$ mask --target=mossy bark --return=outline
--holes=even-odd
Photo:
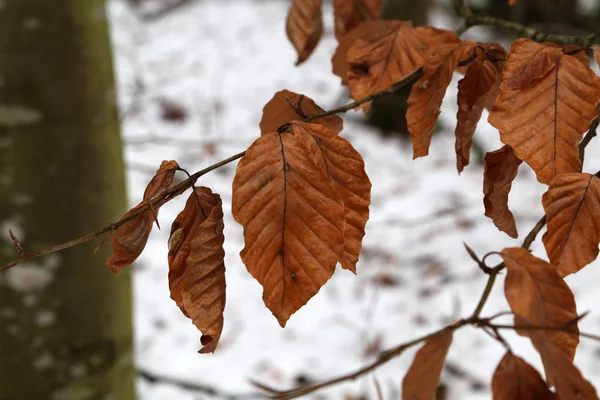
[[[115,95],[111,53],[104,0],[7,0],[0,9],[0,229],[0,265],[18,256],[5,230],[12,228],[26,250],[36,250],[90,233],[119,218],[126,209],[124,170]],[[115,277],[104,265],[110,250],[108,245],[93,254],[99,240],[24,263],[0,274],[0,400],[46,399],[51,400],[134,399],[132,349],[131,294],[130,276],[127,271]]]
[[[398,132],[408,134],[406,123],[406,119],[407,101],[412,85],[404,88],[393,95],[375,101],[367,119],[368,123],[379,128],[384,132]],[[384,0],[382,6],[380,17],[386,20],[399,20],[412,21],[413,25],[417,26],[426,24],[428,20],[428,15],[432,0]]]

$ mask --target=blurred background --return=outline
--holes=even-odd
[[[198,183],[222,195],[225,216],[227,295],[224,331],[216,354],[198,355],[200,334],[169,297],[167,278],[167,242],[170,224],[184,205],[184,195],[163,207],[158,218],[163,230],[154,230],[139,261],[116,277],[104,266],[111,246],[95,251],[102,239],[29,261],[0,274],[0,400],[135,400],[247,399],[262,398],[250,379],[284,390],[347,373],[373,360],[382,350],[432,331],[471,312],[487,280],[464,250],[463,241],[481,255],[520,243],[499,232],[483,214],[481,153],[501,147],[498,132],[487,124],[485,111],[476,133],[472,162],[460,176],[456,173],[453,134],[456,123],[456,77],[448,91],[429,157],[414,160],[403,120],[406,92],[378,102],[370,116],[349,112],[343,133],[363,155],[373,185],[371,215],[356,276],[340,269],[311,301],[292,317],[284,330],[261,302],[262,289],[241,264],[242,230],[229,214],[234,163],[203,176]],[[294,67],[296,56],[284,29],[289,0],[0,0],[0,266],[17,257],[9,228],[29,252],[100,230],[142,199],[143,190],[162,160],[174,159],[191,173],[246,149],[258,136],[262,107],[279,90],[286,89],[305,94],[327,109],[347,103],[347,94],[331,71],[330,59],[336,47],[330,2],[324,2],[325,33],[314,54],[302,66]],[[489,399],[490,378],[505,349],[481,332],[466,327],[455,335],[438,392],[438,399]],[[470,0],[476,12],[514,20],[549,32],[583,34],[598,30],[600,2],[593,0],[521,0],[512,8],[503,0]],[[362,378],[315,393],[310,399],[376,399],[378,385],[385,399],[399,399],[400,383],[415,353],[416,347]],[[412,20],[452,30],[461,25],[447,0],[384,0],[382,18]],[[522,238],[543,214],[541,196],[545,189],[523,165],[511,191],[510,202]],[[579,312],[592,311],[580,324],[581,331],[600,333],[597,284],[600,280],[600,265],[593,265],[566,279],[576,295]],[[600,386],[600,344],[582,339],[575,362],[592,384]],[[528,340],[506,333],[514,351],[539,369],[542,365]],[[471,28],[462,38],[507,44],[514,38],[486,28]],[[508,310],[499,279],[482,316]],[[600,143],[594,139],[588,147],[584,172],[600,170]],[[532,248],[536,255],[547,258],[539,239]]]

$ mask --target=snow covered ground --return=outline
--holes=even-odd
[[[241,228],[230,215],[231,189],[235,163],[203,176],[199,183],[222,195],[225,214],[227,297],[224,332],[215,355],[197,355],[200,334],[169,297],[167,281],[167,238],[171,222],[183,206],[186,195],[169,203],[160,212],[161,231],[155,231],[134,270],[135,294],[136,363],[140,369],[163,377],[215,388],[225,394],[242,396],[257,391],[248,381],[252,379],[281,389],[350,372],[372,360],[382,350],[437,329],[472,312],[487,280],[463,249],[463,240],[480,255],[518,244],[543,214],[540,200],[544,187],[537,183],[532,172],[522,165],[509,200],[522,238],[518,242],[499,232],[482,213],[482,167],[470,165],[460,177],[456,172],[452,133],[455,124],[456,92],[451,85],[441,114],[445,132],[436,134],[430,156],[413,161],[408,141],[397,138],[382,138],[359,122],[360,114],[346,116],[344,134],[363,155],[373,186],[371,212],[357,276],[339,269],[321,291],[282,328],[262,303],[260,285],[248,274],[238,255],[243,246]],[[327,33],[315,53],[302,67],[294,67],[295,54],[284,33],[287,1],[202,0],[151,23],[141,23],[121,0],[111,0],[110,9],[127,159],[130,204],[140,201],[144,187],[163,159],[175,159],[190,173],[246,149],[258,135],[262,107],[277,90],[288,89],[308,95],[324,108],[333,108],[341,93],[338,79],[330,71],[330,58],[335,48],[331,13],[326,10]],[[488,399],[491,375],[503,353],[503,347],[480,331],[467,327],[456,333],[441,380],[448,390],[448,399]],[[398,398],[401,381],[414,355],[416,347],[369,375],[312,395],[316,399],[376,399],[375,380],[381,385],[386,400]],[[600,333],[600,311],[596,286],[600,281],[600,265],[592,265],[567,280],[576,295],[579,312],[592,311],[579,325],[583,332]],[[168,384],[139,380],[138,389],[142,400],[205,399],[214,397]],[[586,377],[600,388],[600,344],[582,338],[575,361]],[[505,332],[515,352],[540,369],[541,362],[527,340]],[[482,315],[509,310],[500,278]],[[485,122],[485,115],[476,136],[488,151],[500,148],[498,133]],[[600,170],[600,139],[590,144],[585,171]],[[545,252],[539,239],[533,247],[535,255],[545,258]],[[436,14],[434,22],[445,22]]]

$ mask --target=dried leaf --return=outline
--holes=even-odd
[[[514,238],[518,237],[514,216],[508,207],[508,197],[513,181],[517,174],[518,168],[522,161],[516,157],[510,146],[505,145],[501,149],[491,152],[486,153],[484,160],[484,201],[485,215],[493,220],[494,223],[499,230],[504,232]]]
[[[428,400],[433,399],[437,389],[447,353],[453,338],[453,332],[449,330],[441,334],[428,339],[416,354],[415,358],[404,379],[402,385],[402,400]]]
[[[600,191],[600,180],[596,176],[585,173],[573,173],[558,176],[551,182],[548,190],[543,196],[542,201],[547,218],[548,228],[542,239],[551,262],[556,268],[559,275],[563,277],[576,272],[595,260],[598,255],[598,246],[600,242]]]
[[[158,207],[154,207],[130,220],[116,230],[112,238],[112,255],[106,264],[114,273],[118,273],[134,262],[141,253],[143,251],[152,228],[152,224],[156,219],[158,211]],[[162,191],[168,189],[172,185],[175,173],[179,166],[174,160],[162,162],[155,175],[147,186],[144,193],[143,201],[135,207],[127,212],[122,218],[123,219],[137,212],[141,207],[145,205],[147,200]]]
[[[517,1],[518,0],[509,0],[509,5],[511,6],[516,5]]]
[[[586,53],[586,49],[580,46],[576,45],[566,45],[561,47],[564,54],[570,55],[574,57],[579,61],[586,67],[590,67],[590,61]]]
[[[371,183],[365,171],[364,162],[361,156],[347,140],[337,135],[332,131],[320,125],[294,122],[291,126],[293,134],[301,140],[307,148],[311,150],[316,164],[322,168],[327,175],[333,179],[336,184],[336,189],[343,199],[345,220],[344,235],[344,249],[341,261],[342,267],[355,273],[365,231],[364,230],[369,217],[369,211]]]
[[[179,214],[173,223],[169,240],[169,285],[172,297],[185,315],[189,317],[197,328],[202,332],[200,353],[211,353],[215,351],[223,329],[223,313],[225,306],[226,291],[224,257],[223,215],[220,196],[211,192],[210,188],[198,187],[190,196],[183,211]]]
[[[267,103],[263,109],[263,115],[260,124],[261,134],[264,135],[278,130],[281,126],[294,120],[302,120],[310,116],[322,113],[325,111],[316,104],[313,100],[306,96],[286,90],[283,90],[276,93],[272,99]],[[322,125],[338,133],[342,131],[343,127],[343,120],[336,115],[332,115],[314,120],[314,122]]]
[[[593,55],[596,62],[599,67],[600,65],[600,46],[594,46],[592,47],[593,53]]]
[[[334,181],[315,163],[312,155],[299,139],[289,133],[273,133],[259,138],[249,147],[245,155],[239,162],[233,184],[232,212],[234,217],[244,228],[245,246],[240,255],[248,270],[263,287],[263,300],[283,327],[291,315],[305,304],[333,274],[336,264],[341,258],[343,248],[344,208],[341,196],[337,193]]]
[[[493,400],[549,400],[554,399],[554,394],[550,392],[541,376],[535,369],[522,359],[507,351],[494,372],[491,385]]]
[[[581,170],[578,146],[584,134],[597,114],[596,105],[600,99],[600,79],[588,68],[572,56],[562,54],[562,49],[530,42],[524,38],[513,42],[504,70],[500,92],[488,121],[500,130],[502,142],[512,147],[518,157],[529,164],[534,170],[540,183],[548,183],[557,175]]]
[[[286,32],[289,39],[298,53],[297,65],[301,64],[309,57],[316,47],[321,37],[323,28],[322,19],[322,0],[293,0],[287,17],[286,26]]]
[[[534,256],[527,250],[523,248],[506,248],[501,254],[508,271],[505,281],[505,295],[518,324],[554,327],[563,327],[570,323],[568,331],[558,330],[549,330],[544,332],[550,341],[560,348],[568,360],[572,363],[579,340],[579,331],[576,323],[577,313],[574,297],[568,286],[558,274],[552,265]],[[531,330],[517,330],[519,334],[531,337]],[[549,367],[544,363],[547,373]]]
[[[494,44],[488,44],[485,52],[479,44],[476,53],[477,57],[468,67],[465,73],[465,77],[459,81],[457,101],[458,105],[455,149],[457,157],[457,167],[459,174],[469,162],[473,136],[484,109],[494,102],[497,95],[502,76],[501,70],[503,63],[497,60],[493,60],[488,54],[493,52],[494,56],[499,55],[505,58],[505,51],[501,46]]]
[[[452,42],[440,45],[428,58],[424,68],[424,75],[414,84],[408,99],[408,108],[406,114],[408,129],[411,135],[414,153],[413,159],[427,155],[440,111],[440,108],[448,86],[451,82],[454,71],[465,55],[473,51],[476,46],[475,42],[466,41],[461,43]]]
[[[381,8],[382,0],[333,0],[335,27],[335,34],[338,41],[346,34],[358,26],[362,22],[377,19]]]
[[[401,21],[389,21],[378,20],[374,21],[367,21],[362,23],[339,39],[339,43],[332,58],[332,72],[342,79],[342,85],[347,85],[348,81],[348,73],[349,67],[347,59],[348,51],[357,39],[361,39],[368,42],[375,40],[396,30],[399,26],[403,24]]]
[[[347,60],[349,65],[348,76],[348,82],[351,94],[355,100],[386,89],[405,78],[427,62],[429,56],[435,52],[442,44],[459,43],[460,39],[452,32],[425,26],[413,28],[411,22],[397,21],[395,30],[388,33],[387,29],[382,29],[382,34],[368,41],[361,39],[354,41],[347,54]],[[363,111],[368,112],[371,102],[362,105]],[[387,27],[389,23],[381,22],[381,27]]]
[[[537,330],[529,332],[533,345],[540,354],[546,373],[547,381],[555,387],[556,397],[561,400],[567,400],[598,399],[596,391],[592,384],[584,378],[578,368],[573,365],[572,361],[552,339],[546,332]]]

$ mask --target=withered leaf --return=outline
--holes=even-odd
[[[325,112],[311,98],[285,89],[276,93],[272,99],[263,107],[263,115],[260,124],[261,134],[264,135],[278,130],[281,126],[294,120],[302,120],[307,117],[319,114]],[[335,115],[332,115],[314,120],[314,122],[322,125],[338,133],[342,131],[343,127],[343,120],[339,117]]]
[[[332,72],[342,79],[342,85],[347,85],[348,81],[348,71],[349,67],[347,59],[348,51],[357,39],[361,39],[368,42],[386,35],[396,30],[403,23],[400,21],[391,21],[377,20],[375,21],[366,21],[359,24],[358,27],[350,31],[341,38],[334,54],[332,57]]]
[[[515,156],[513,151],[509,146],[505,145],[501,149],[491,152],[486,153],[484,160],[484,201],[485,215],[492,219],[497,228],[515,239],[518,236],[514,217],[508,206],[508,197],[513,181],[517,174],[518,168],[522,161]]]
[[[593,49],[593,55],[597,65],[600,66],[600,46],[593,46],[592,51]]]
[[[597,114],[596,106],[600,98],[600,79],[588,68],[572,56],[563,54],[560,48],[534,43],[525,39],[519,39],[513,43],[504,68],[503,79],[496,102],[489,116],[489,122],[500,130],[502,142],[512,147],[518,157],[529,164],[536,173],[538,181],[548,183],[556,176],[560,174],[580,171],[581,167],[578,146],[584,134]]]
[[[233,184],[232,214],[244,229],[245,246],[241,253],[241,257],[248,270],[263,287],[263,300],[283,328],[291,315],[304,305],[332,275],[343,251],[344,209],[343,201],[336,189],[335,183],[314,161],[314,157],[298,138],[291,134],[274,132],[257,139],[248,149],[245,156],[239,162]]]
[[[542,201],[546,215],[548,228],[542,239],[550,260],[556,268],[559,275],[563,277],[578,271],[596,259],[598,255],[598,246],[600,242],[600,180],[596,176],[585,173],[572,173],[557,176],[550,184],[548,191],[543,196]]]
[[[562,348],[553,341],[550,335],[543,331],[537,330],[533,330],[528,332],[534,346],[539,353],[545,368],[547,381],[555,387],[556,397],[561,400],[583,400],[581,399],[599,400],[596,391],[592,384],[584,378],[578,368],[573,364],[571,359],[565,354]]]
[[[493,400],[550,400],[554,399],[554,394],[550,392],[544,381],[538,372],[524,360],[519,357],[507,352],[498,365],[494,373],[491,385]]]
[[[354,148],[351,143],[327,128],[320,125],[297,122],[291,124],[292,133],[300,139],[312,153],[316,164],[322,168],[326,174],[334,180],[337,191],[341,196],[344,203],[345,226],[344,231],[344,249],[341,261],[342,267],[355,273],[365,231],[364,230],[369,217],[371,183],[365,171],[364,162],[361,156]]]
[[[454,71],[464,56],[475,49],[476,42],[465,41],[461,43],[452,42],[443,44],[437,47],[427,59],[425,64],[423,76],[414,84],[408,99],[408,108],[406,114],[408,129],[411,135],[413,147],[413,159],[427,155],[445,94],[448,86],[451,82]]]
[[[574,296],[568,286],[558,274],[552,265],[534,256],[527,250],[523,248],[506,248],[500,254],[508,270],[505,282],[505,296],[515,316],[516,324],[552,327],[564,327],[568,326],[568,330],[549,330],[544,332],[548,339],[562,351],[568,360],[572,363],[579,340],[579,332],[576,321],[577,313]],[[531,337],[531,330],[516,330],[520,334]],[[547,372],[549,367],[544,363]]]
[[[347,33],[354,29],[362,22],[377,19],[381,8],[382,0],[333,0],[335,27],[335,34],[337,39],[339,40]]]
[[[428,400],[433,399],[437,389],[447,353],[452,341],[453,335],[453,331],[449,330],[427,340],[423,346],[418,350],[414,359],[402,383],[402,400]]]
[[[298,57],[296,65],[298,65],[305,61],[312,53],[316,47],[321,37],[323,29],[322,16],[322,0],[293,0],[286,21],[286,32],[289,39],[298,53]]]
[[[201,342],[203,346],[199,353],[214,353],[222,332],[224,322],[223,315],[225,306],[226,290],[224,256],[223,214],[220,196],[205,187],[197,187],[187,200],[184,210],[178,215],[172,225],[169,241],[169,286],[172,298],[184,313],[202,333]]]
[[[469,164],[472,139],[484,108],[491,107],[495,101],[502,78],[502,62],[487,54],[493,52],[492,56],[500,56],[505,59],[505,51],[501,46],[494,44],[478,44],[476,51],[476,57],[466,70],[464,78],[459,81],[457,101],[458,105],[455,149],[457,157],[457,169],[459,173]]]
[[[159,207],[153,207],[132,219],[117,229],[112,238],[112,255],[106,264],[114,273],[118,273],[131,264],[137,259],[142,252],[146,244],[151,231],[153,222],[156,220]],[[127,212],[122,218],[123,219],[137,212],[140,208],[144,206],[149,199],[163,190],[168,189],[172,185],[175,173],[180,168],[176,161],[168,161],[164,160],[161,164],[155,175],[147,186],[144,193],[143,201],[135,207]]]
[[[386,89],[408,76],[427,62],[428,57],[438,49],[441,45],[451,43],[459,43],[460,39],[452,32],[438,29],[428,26],[413,28],[410,22],[398,21],[394,30],[390,32],[386,29],[382,29],[382,34],[369,40],[359,39],[354,41],[347,54],[347,60],[349,65],[348,80],[351,96],[356,100]],[[370,102],[361,106],[365,112],[369,112]],[[389,22],[374,21],[379,23],[383,27],[388,27]]]

